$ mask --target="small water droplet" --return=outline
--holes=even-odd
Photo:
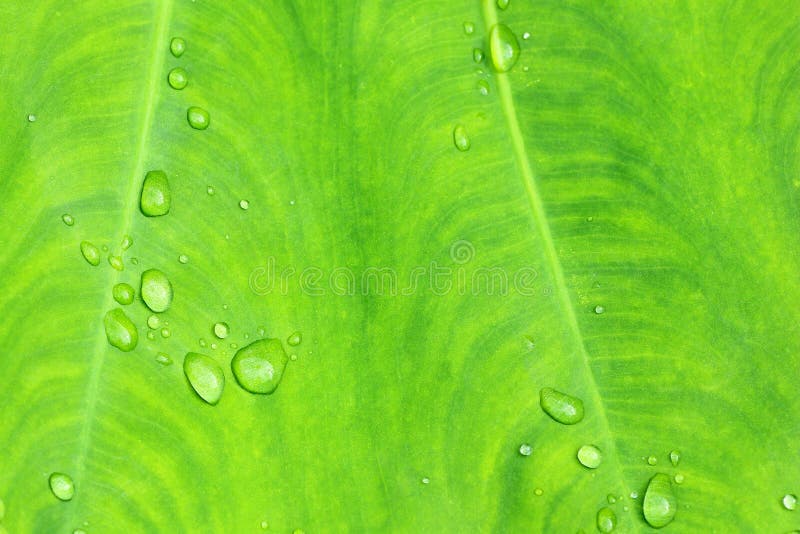
[[[292,346],[296,346],[300,344],[302,341],[302,336],[301,332],[297,331],[296,331],[290,335],[287,340],[288,345]]]
[[[490,93],[490,85],[488,81],[486,80],[479,80],[477,83],[478,90],[480,94],[484,96],[488,96]]]
[[[651,455],[647,459],[648,466],[649,465],[653,466],[657,464],[657,459],[656,457]]]
[[[224,322],[216,322],[213,327],[213,331],[215,336],[220,339],[225,339],[229,334],[230,330],[228,324]]]
[[[203,130],[207,129],[210,123],[210,115],[205,109],[195,106],[187,108],[187,119],[190,126],[195,129],[199,130]]]
[[[797,504],[797,497],[793,494],[787,494],[782,498],[782,503],[785,509],[792,511],[796,510]]]
[[[423,477],[421,480],[422,484],[424,484],[426,485],[430,483],[430,479],[427,477]]]
[[[65,473],[53,472],[49,478],[49,485],[53,495],[62,501],[69,501],[74,497],[75,489],[74,483],[71,477]]]
[[[223,310],[228,310],[229,308],[230,307],[226,304],[223,304],[222,307]]]
[[[268,522],[266,521],[261,521],[260,526],[263,529],[267,529],[268,527]]]
[[[534,490],[534,494],[537,496],[542,496],[543,494],[543,490],[540,488],[535,488]]]
[[[551,388],[543,388],[540,392],[540,406],[551,418],[560,423],[568,425],[576,424],[582,420],[584,416],[584,408],[582,400],[578,398],[555,390]]]
[[[130,263],[133,265],[138,265],[139,261],[136,257],[132,257],[130,260]]]
[[[501,10],[505,10],[508,6],[510,2],[510,0],[496,0],[496,4],[499,9]]]
[[[269,394],[273,393],[281,381],[288,359],[285,351],[279,339],[263,339],[254,342],[238,350],[231,362],[231,367],[235,378],[242,388],[251,393]]]
[[[141,276],[141,285],[140,294],[144,302],[150,310],[157,313],[166,311],[170,307],[173,296],[173,289],[171,284],[167,277],[162,271],[155,269],[150,269],[143,272]]]
[[[249,333],[244,333],[243,337],[245,338],[243,339],[249,339],[250,336]]]
[[[290,205],[294,206],[295,204],[295,200],[290,200],[289,203]]]
[[[185,69],[180,67],[176,67],[171,70],[168,74],[168,83],[172,88],[177,90],[181,90],[187,86],[188,82],[188,75]]]
[[[80,249],[83,256],[86,261],[93,266],[99,265],[100,261],[100,252],[98,248],[93,244],[87,241],[82,241],[80,244]]]
[[[230,348],[236,350],[234,349],[238,349],[238,344],[234,343],[231,343],[230,346]]]
[[[532,35],[528,32],[524,32],[522,36],[523,40],[528,40],[531,36]]]
[[[186,47],[186,43],[184,39],[179,37],[175,37],[171,39],[170,46],[170,51],[175,58],[180,57],[185,51]]]
[[[470,149],[471,143],[464,126],[460,124],[456,125],[453,131],[453,140],[456,147],[459,151],[464,152],[468,151]]]
[[[629,512],[629,508],[626,504],[624,507],[623,505],[623,511],[627,512],[628,510]]]
[[[191,386],[200,397],[209,404],[214,405],[219,401],[223,392],[225,381],[222,369],[217,362],[210,357],[199,353],[190,352],[185,355],[183,366],[184,373]]]
[[[166,366],[170,365],[173,363],[171,357],[165,353],[161,352],[160,352],[156,354],[155,360],[160,364]]]
[[[244,199],[243,199],[239,201],[239,207],[243,210],[248,210],[249,208],[249,201]]]
[[[605,312],[605,308],[603,306],[599,305],[596,305],[594,309],[594,313],[598,315],[602,314]]]
[[[183,264],[187,264],[189,260],[189,258],[187,255],[183,254],[180,254],[178,258],[179,263]]]
[[[607,497],[607,502],[610,504],[615,504],[617,501],[616,497],[612,494],[608,494]]]
[[[113,346],[125,352],[129,352],[135,348],[138,342],[138,332],[134,324],[121,308],[114,308],[106,313],[104,317],[104,327],[108,342]]]
[[[28,122],[32,123],[36,121],[37,120],[37,116],[34,114],[28,114],[27,117]]]
[[[674,450],[669,453],[670,461],[673,466],[677,466],[679,464],[680,460],[680,451],[676,450]]]
[[[463,25],[463,30],[466,35],[470,35],[474,33],[475,27],[474,23],[470,22],[464,22]]]
[[[630,494],[630,498],[633,499],[637,499],[638,497],[638,492],[634,491],[633,490]]]
[[[531,455],[532,453],[532,447],[530,444],[524,443],[519,446],[519,454],[526,457]]]
[[[598,530],[603,533],[609,533],[613,531],[616,526],[617,520],[616,515],[613,510],[607,507],[603,507],[597,512],[596,521]]]
[[[108,252],[109,250],[108,246],[107,245],[103,245],[102,244],[101,249],[104,252]]]
[[[146,333],[146,337],[150,340],[155,340],[155,334],[153,331],[149,331]]]
[[[474,62],[479,63],[483,62],[484,56],[484,51],[479,48],[474,48],[473,51],[473,58]]]
[[[214,187],[209,185],[206,190],[208,195],[212,195],[212,197],[215,193],[215,191]]]
[[[171,333],[169,329],[167,328],[162,328],[161,330],[161,334],[162,338],[169,338],[171,335]]]
[[[112,293],[114,300],[120,304],[124,305],[128,305],[132,303],[134,298],[134,288],[126,283],[117,283],[112,289]]]
[[[122,250],[127,250],[133,245],[133,241],[130,235],[124,235],[122,240],[121,242],[121,246]]]
[[[672,521],[675,515],[677,508],[677,501],[672,491],[670,479],[665,473],[658,473],[651,478],[648,484],[643,500],[643,513],[646,520],[650,525],[656,528],[664,527]]]
[[[507,72],[512,68],[519,58],[520,54],[520,47],[516,36],[509,27],[503,24],[495,24],[490,31],[489,41],[490,55],[494,69],[499,72]]]
[[[75,221],[74,220],[73,216],[69,214],[63,214],[62,216],[62,220],[65,225],[69,226],[73,226]]]
[[[684,475],[679,473],[674,476],[674,481],[678,484],[682,484],[684,481]]]
[[[593,445],[584,445],[577,451],[577,457],[580,463],[586,467],[592,469],[599,467],[602,461],[602,453],[599,448]]]
[[[150,315],[147,320],[147,326],[151,329],[156,329],[160,326],[161,322],[159,317],[155,315]]]
[[[265,334],[265,328],[263,327],[259,327],[257,331],[257,334],[260,336],[264,336]]]
[[[198,342],[200,347],[206,348],[205,347],[207,346],[207,342],[202,338],[200,338]]]
[[[214,350],[218,349],[217,348],[217,344],[214,342],[213,341],[210,345],[210,348]]]
[[[592,222],[594,219],[594,217],[592,216],[590,216],[586,218],[587,223],[588,222]]]
[[[140,210],[145,216],[154,217],[166,215],[169,212],[171,204],[171,192],[169,183],[166,173],[160,170],[154,170],[146,173],[143,183],[140,196]]]
[[[123,261],[121,257],[113,254],[108,255],[108,261],[112,268],[118,271],[124,271],[124,265]]]
[[[290,356],[290,360],[292,361],[296,361],[298,357],[297,356],[296,354],[291,354]]]

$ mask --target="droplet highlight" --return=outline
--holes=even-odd
[[[80,249],[82,254],[84,258],[90,265],[95,266],[99,265],[100,261],[100,250],[95,245],[90,242],[86,241],[82,241],[80,244]]]
[[[49,478],[49,484],[51,491],[55,497],[62,501],[69,501],[74,497],[75,489],[74,483],[71,477],[65,473],[53,472]]]
[[[505,10],[509,6],[510,0],[496,0],[496,4],[499,9],[501,10]]]
[[[674,518],[677,508],[677,501],[672,491],[670,479],[665,473],[658,473],[651,478],[645,493],[643,501],[643,513],[645,518],[648,523],[655,528],[662,528],[671,522]]]
[[[140,294],[144,302],[151,311],[159,313],[165,311],[170,307],[173,297],[173,291],[172,286],[168,278],[162,271],[155,269],[150,269],[142,273]]]
[[[598,530],[603,533],[609,533],[613,531],[617,523],[617,517],[613,510],[607,507],[603,507],[597,512],[596,521]]]
[[[207,129],[210,123],[210,115],[205,109],[195,106],[187,108],[187,119],[190,126],[197,130],[203,130]]]
[[[469,151],[471,144],[471,142],[463,125],[459,124],[460,125],[456,125],[453,131],[453,140],[454,144],[459,151],[464,152]]]
[[[669,455],[670,461],[673,466],[678,466],[681,456],[679,451],[678,450],[674,450],[669,453]]]
[[[151,329],[156,329],[160,326],[161,322],[159,317],[155,315],[150,315],[147,320],[147,326]]]
[[[267,394],[273,393],[281,381],[288,359],[285,351],[279,339],[263,339],[254,342],[238,350],[231,362],[231,366],[234,376],[241,387],[250,393]]]
[[[189,383],[199,397],[209,404],[214,405],[218,403],[222,395],[225,382],[224,375],[222,369],[217,362],[210,357],[199,353],[190,352],[185,355],[183,366],[184,373]]]
[[[495,70],[499,72],[507,72],[512,69],[518,60],[520,55],[520,46],[516,36],[510,28],[503,24],[495,24],[490,31],[489,42],[489,48],[492,64]]]
[[[479,48],[474,48],[473,51],[473,58],[474,62],[479,63],[483,62],[484,56],[484,51]]]
[[[474,23],[470,22],[464,22],[463,25],[463,30],[465,35],[471,35],[474,33],[475,27]]]
[[[121,246],[122,250],[128,250],[133,244],[133,240],[131,236],[127,235],[125,235],[122,240],[121,242]]]
[[[792,511],[796,510],[797,506],[797,497],[793,494],[787,494],[782,498],[782,503],[785,509]]]
[[[602,462],[602,453],[599,448],[594,445],[584,445],[577,451],[577,457],[580,463],[586,467],[592,469],[599,467]]]
[[[490,85],[488,81],[486,80],[480,80],[477,82],[477,86],[479,93],[483,96],[488,96],[490,93]]]
[[[134,349],[138,342],[138,332],[134,324],[121,308],[114,308],[106,313],[104,317],[104,326],[108,343],[124,352],[128,352]]]
[[[112,289],[112,293],[114,300],[120,304],[125,305],[130,305],[133,301],[135,292],[133,287],[126,283],[117,283]]]
[[[542,388],[540,392],[540,405],[544,412],[548,414],[552,419],[562,424],[571,425],[578,423],[584,418],[584,408],[582,400],[576,397],[563,393],[551,388]]]
[[[171,204],[171,194],[169,182],[166,173],[160,170],[155,170],[147,172],[143,182],[140,198],[140,210],[145,216],[154,217],[166,215],[169,212]]]
[[[179,37],[175,37],[171,39],[170,46],[170,51],[175,58],[182,56],[185,51],[186,47],[186,43],[184,39]]]
[[[74,217],[69,214],[63,214],[61,218],[62,218],[62,222],[67,226],[73,226],[75,222]]]
[[[188,82],[188,75],[185,69],[177,67],[169,71],[167,80],[170,87],[177,90],[181,90],[187,86]]]

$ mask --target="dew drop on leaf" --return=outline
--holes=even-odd
[[[261,521],[260,526],[263,529],[267,529],[268,527],[268,522],[266,521]]]
[[[133,244],[133,239],[128,235],[124,235],[123,238],[121,242],[121,246],[122,250],[126,250],[130,248]]]
[[[645,518],[648,523],[655,528],[660,528],[665,526],[673,520],[677,509],[677,501],[672,491],[671,484],[669,477],[663,473],[658,473],[651,478],[645,493],[643,501],[643,513]]]
[[[463,30],[465,34],[466,35],[470,35],[474,33],[475,27],[474,23],[470,22],[464,22],[463,25]]]
[[[207,342],[202,338],[200,338],[198,342],[199,346],[204,348],[205,347],[207,346]]]
[[[281,381],[288,359],[285,351],[279,339],[263,339],[254,342],[238,350],[231,362],[231,367],[235,378],[242,388],[251,393],[268,394],[273,393]]]
[[[523,40],[528,40],[530,38],[531,34],[528,32],[524,32],[522,35]]]
[[[249,202],[250,201],[243,199],[239,201],[239,206],[242,210],[246,210],[245,211],[249,209]]]
[[[532,447],[530,444],[524,443],[519,446],[519,454],[526,457],[531,455],[532,453]]]
[[[80,249],[83,256],[86,261],[90,264],[94,266],[99,265],[100,261],[100,251],[95,245],[90,242],[86,241],[82,241],[80,245]]]
[[[36,121],[37,120],[37,116],[34,114],[28,114],[27,117],[28,122],[32,123]]]
[[[796,510],[797,504],[797,497],[792,494],[787,494],[782,498],[782,503],[785,509],[792,511]]]
[[[209,185],[206,190],[208,195],[213,195],[215,194],[215,190],[214,187]]]
[[[62,501],[69,501],[74,497],[75,487],[72,478],[68,475],[63,473],[55,472],[49,476],[49,485],[53,495]]]
[[[633,490],[630,494],[630,498],[633,499],[637,499],[638,497],[638,492],[634,491]]]
[[[121,308],[114,308],[106,313],[104,317],[104,327],[108,342],[113,346],[125,352],[129,352],[135,348],[138,342],[138,332],[134,324]]]
[[[87,532],[85,530],[81,529],[75,529],[72,534],[87,534]]]
[[[166,311],[171,304],[173,296],[173,291],[172,286],[166,275],[162,271],[155,269],[150,269],[143,272],[141,276],[141,285],[140,294],[143,300],[149,309],[157,313]]]
[[[175,58],[180,57],[185,51],[186,47],[186,43],[184,39],[179,37],[173,37],[170,43],[170,51]]]
[[[287,340],[288,345],[292,346],[296,346],[300,344],[302,341],[302,336],[301,332],[297,331],[296,331],[290,335]]]
[[[162,365],[165,366],[171,365],[173,363],[171,357],[165,353],[161,352],[158,352],[155,358],[156,362],[157,362]]]
[[[228,324],[224,322],[216,322],[213,327],[213,331],[215,336],[220,339],[225,339],[229,335],[230,331]]]
[[[187,108],[187,119],[190,126],[195,129],[199,130],[203,130],[207,129],[210,123],[210,115],[205,109],[195,106]]]
[[[453,131],[453,140],[456,147],[459,151],[464,152],[468,151],[470,149],[471,143],[464,126],[460,124],[456,125]]]
[[[75,221],[74,220],[73,216],[69,214],[64,214],[63,213],[62,218],[63,223],[67,226],[73,226]]]
[[[151,329],[156,329],[160,326],[161,322],[159,317],[155,315],[150,315],[147,320],[147,326]]]
[[[678,450],[674,450],[669,453],[669,455],[670,461],[673,466],[677,466],[679,464],[680,458],[680,453]]]
[[[199,353],[190,352],[185,355],[183,366],[184,373],[189,383],[198,395],[206,402],[213,405],[217,404],[220,399],[223,392],[225,380],[222,369],[217,362],[210,357]]]
[[[114,300],[120,304],[124,305],[128,305],[132,303],[134,298],[134,288],[126,283],[117,283],[112,289],[112,293]]]
[[[605,308],[603,306],[599,305],[596,305],[594,309],[594,313],[598,315],[602,314],[605,312]]]
[[[599,467],[602,461],[602,453],[599,448],[593,445],[584,445],[577,451],[577,457],[580,463],[586,467],[592,469]]]
[[[170,186],[165,172],[160,170],[154,170],[146,173],[143,183],[140,198],[140,208],[142,213],[149,217],[163,216],[169,212],[171,203],[171,195]]]
[[[616,526],[617,520],[616,515],[613,510],[607,507],[603,507],[597,512],[596,521],[598,530],[603,533],[609,533],[613,531]]]
[[[651,456],[648,457],[646,461],[647,461],[648,465],[653,466],[657,464],[657,459],[656,457],[651,455]]]
[[[501,10],[505,10],[508,6],[510,2],[510,0],[496,0],[496,4],[499,9]]]
[[[617,502],[617,498],[612,494],[608,494],[607,497],[607,502],[610,504],[614,504]]]
[[[684,481],[684,475],[679,473],[674,476],[674,480],[676,483],[677,484],[682,484]]]
[[[167,80],[170,87],[177,90],[181,90],[187,86],[188,82],[188,75],[184,68],[177,67],[169,71]]]
[[[483,61],[484,57],[484,51],[479,48],[474,48],[473,51],[473,58],[474,62],[479,63]]]
[[[422,484],[424,484],[426,485],[430,483],[430,479],[427,477],[423,477],[421,480]]]
[[[484,96],[488,96],[490,92],[490,86],[488,81],[486,80],[479,80],[477,83],[478,90],[480,94]]]
[[[557,422],[568,425],[576,424],[582,420],[584,416],[584,409],[582,400],[578,398],[558,391],[551,388],[542,388],[540,392],[540,405],[544,412]]]
[[[188,263],[189,259],[190,258],[186,255],[184,254],[180,254],[178,258],[179,263],[184,264]]]
[[[520,54],[520,47],[516,36],[510,28],[503,24],[495,24],[490,31],[489,42],[490,53],[492,64],[495,70],[499,72],[508,72],[515,65],[519,58]]]
[[[217,348],[217,344],[213,342],[210,344],[210,348],[214,350],[218,349]]]
[[[109,264],[113,268],[118,271],[124,271],[124,265],[123,261],[121,257],[113,254],[109,254],[108,259]]]
[[[161,330],[161,334],[162,338],[169,338],[171,334],[170,330],[167,328],[162,328]]]
[[[534,493],[537,496],[542,496],[543,494],[543,490],[540,488],[535,488]]]

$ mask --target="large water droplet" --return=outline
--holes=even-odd
[[[470,150],[471,143],[464,126],[460,124],[456,125],[453,131],[453,140],[455,145],[458,150],[464,152]]]
[[[672,450],[669,455],[671,464],[674,466],[678,466],[680,459],[680,452],[677,450]]]
[[[530,444],[524,443],[520,445],[519,450],[519,454],[526,457],[531,455],[532,453],[532,447]]]
[[[170,365],[173,363],[171,357],[165,353],[161,352],[160,352],[156,354],[155,360],[160,364],[166,366]]]
[[[499,9],[501,10],[505,10],[508,6],[510,2],[510,0],[496,0],[496,4]]]
[[[93,244],[87,241],[82,241],[80,244],[80,249],[83,256],[88,263],[94,266],[99,265],[100,261],[100,252],[98,248]]]
[[[463,25],[463,30],[466,35],[470,35],[474,33],[475,27],[474,23],[470,22],[464,22]]]
[[[597,512],[596,521],[598,530],[603,533],[609,533],[613,531],[617,523],[616,515],[613,510],[607,507],[603,507]]]
[[[787,494],[782,498],[782,503],[785,509],[792,511],[796,510],[797,504],[797,497],[792,494]]]
[[[168,83],[172,88],[177,90],[181,90],[187,86],[188,82],[188,75],[184,68],[176,67],[171,70],[168,74]]]
[[[171,203],[171,193],[169,183],[166,175],[163,171],[157,170],[147,172],[142,187],[140,201],[140,208],[143,214],[150,217],[163,216],[169,212]]]
[[[570,425],[580,422],[584,416],[584,409],[582,400],[577,398],[550,388],[543,388],[540,392],[540,406],[551,418],[560,423]]]
[[[74,482],[70,476],[62,473],[54,472],[49,476],[49,485],[53,495],[62,501],[69,501],[74,497],[75,489]]]
[[[281,342],[276,339],[263,339],[254,342],[238,350],[231,362],[232,371],[238,383],[246,390],[252,393],[271,394],[278,386],[282,378],[288,359]]]
[[[588,468],[595,469],[602,463],[602,453],[599,448],[593,445],[584,445],[577,451],[577,457],[581,464]]]
[[[672,491],[670,479],[665,473],[658,473],[651,478],[645,493],[643,501],[643,513],[646,520],[650,525],[656,528],[664,527],[672,521],[675,515],[677,508],[677,501]]]
[[[150,269],[142,273],[140,294],[143,300],[149,309],[155,312],[163,312],[167,310],[171,304],[173,296],[173,291],[172,286],[166,275],[162,271],[155,269]]]
[[[490,55],[494,69],[499,72],[507,72],[513,67],[519,58],[520,52],[520,47],[517,38],[510,28],[503,24],[495,24],[490,31],[489,41]]]
[[[196,106],[188,107],[187,114],[187,119],[191,127],[198,130],[205,130],[210,125],[210,114],[204,109]]]
[[[63,214],[62,216],[62,220],[65,225],[69,226],[73,226],[75,221],[74,220],[73,216],[69,214]]]
[[[115,270],[120,271],[124,271],[124,265],[123,261],[121,257],[113,254],[108,255],[108,262]]]
[[[301,332],[297,331],[296,331],[290,335],[287,340],[288,345],[292,346],[296,346],[300,344],[302,341],[302,336]]]
[[[224,322],[216,322],[213,328],[213,331],[215,336],[220,339],[224,339],[228,337],[230,330],[228,324]]]
[[[135,348],[138,342],[138,332],[134,324],[121,308],[114,308],[106,313],[104,317],[104,326],[108,342],[113,346],[125,352],[129,352]]]
[[[170,51],[174,57],[180,57],[185,51],[186,47],[186,43],[184,39],[179,37],[173,37],[170,43]]]
[[[212,405],[217,404],[220,399],[223,392],[225,380],[222,369],[217,362],[208,356],[198,353],[190,352],[186,354],[183,365],[184,374],[192,387],[199,396],[206,402]]]
[[[113,298],[120,304],[124,305],[128,305],[132,303],[134,298],[134,288],[126,283],[118,283],[113,287],[112,292]]]

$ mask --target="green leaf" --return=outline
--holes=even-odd
[[[0,194],[0,278],[2,285],[0,333],[0,493],[7,532],[261,532],[448,532],[593,532],[601,515],[616,518],[615,532],[647,532],[641,503],[649,480],[661,472],[669,478],[677,509],[665,532],[785,532],[797,527],[798,516],[781,502],[800,491],[798,370],[800,326],[800,13],[792,2],[513,0],[501,11],[493,1],[71,1],[0,2]],[[287,365],[271,395],[252,394],[237,383],[230,365],[235,352],[262,338],[282,341],[274,363]],[[135,300],[121,309],[138,331],[137,347],[125,353],[108,343],[103,318],[118,306],[112,289],[122,282],[134,289]],[[221,367],[225,386],[216,406],[198,396],[183,373],[186,353],[201,353]],[[162,272],[173,293],[154,330],[140,292],[143,271]],[[571,426],[552,420],[539,405],[544,387],[582,400],[584,418]],[[169,213],[149,218],[141,211],[143,180],[150,171],[164,171],[169,189]],[[75,487],[71,500],[61,502],[49,489],[52,473],[67,475]],[[584,444],[603,452],[597,469],[584,468],[576,454]],[[215,337],[214,324],[227,323],[227,337]]]

